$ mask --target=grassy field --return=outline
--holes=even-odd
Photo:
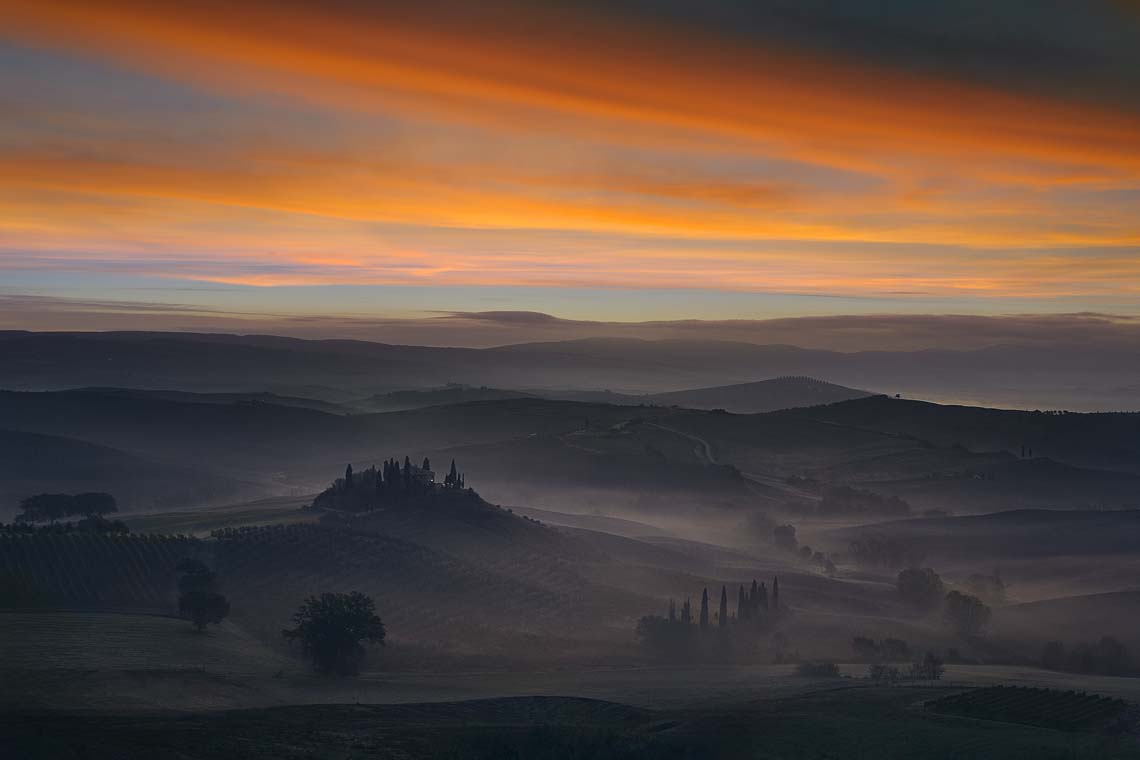
[[[174,511],[125,515],[124,520],[132,531],[139,533],[182,534],[201,537],[208,536],[212,530],[249,525],[268,525],[316,522],[317,516],[313,513],[300,510],[312,503],[313,494],[303,496],[267,498],[249,502],[213,508],[183,511]]]
[[[761,700],[714,710],[645,711],[610,702],[558,697],[527,697],[413,705],[329,705],[187,714],[82,715],[78,714],[7,713],[0,724],[0,752],[23,758],[148,758],[163,755],[192,760],[199,758],[525,758],[532,760],[590,758],[1016,758],[1139,758],[1140,748],[1133,736],[1072,732],[938,714],[922,708],[925,702],[945,695],[945,688],[833,688],[782,700]]]
[[[4,667],[32,670],[189,670],[202,669],[233,674],[271,672],[292,663],[262,645],[232,622],[210,627],[206,633],[197,633],[187,621],[168,616],[103,612],[46,611],[6,611],[0,611],[0,662]]]

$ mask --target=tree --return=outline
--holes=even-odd
[[[707,586],[703,591],[702,595],[699,622],[700,628],[703,630],[707,629],[709,624],[708,597]]]
[[[365,656],[364,643],[375,643],[383,645],[386,634],[385,626],[376,612],[373,599],[359,592],[345,593],[328,593],[308,598],[293,617],[295,628],[282,630],[282,635],[287,639],[300,641],[303,652],[321,672],[343,675],[356,674]]]
[[[939,575],[931,568],[906,568],[897,575],[896,586],[899,595],[909,606],[919,609],[931,609],[935,607],[943,600],[945,591],[943,582]]]
[[[798,545],[795,526],[789,525],[782,525],[773,528],[773,540],[776,546],[783,549],[791,551],[795,551]]]
[[[428,457],[424,457],[422,468],[425,472],[431,471],[430,461]]]
[[[728,599],[726,586],[722,585],[722,591],[718,613],[719,615],[719,624],[722,628],[727,626],[728,618]]]
[[[230,612],[230,603],[217,589],[217,576],[201,561],[188,558],[180,561],[175,568],[182,573],[178,583],[180,592],[179,611],[181,616],[191,621],[199,632],[203,632],[209,623],[219,624]]]
[[[681,622],[686,625],[691,624],[691,606],[690,599],[686,598],[681,611]]]
[[[21,513],[15,518],[17,522],[39,522],[48,521],[53,523],[71,513],[73,497],[66,494],[51,494],[45,493],[28,497],[22,500],[19,505]]]
[[[991,609],[976,597],[956,591],[951,591],[945,597],[945,615],[947,620],[961,636],[968,638],[980,634],[988,624],[991,614]]]
[[[774,577],[772,590],[771,609],[774,611],[778,611],[779,607],[779,592],[778,577]]]
[[[932,651],[927,651],[924,657],[921,661],[914,663],[911,668],[911,677],[924,680],[940,680],[945,670],[943,660],[936,655]]]
[[[345,475],[345,485],[346,489],[353,489],[353,469],[350,463],[346,466]]]
[[[747,620],[749,617],[749,602],[743,584],[741,584],[738,591],[737,610],[737,620],[742,622]]]
[[[231,607],[225,596],[217,592],[203,591],[191,591],[181,594],[179,601],[179,611],[181,616],[191,621],[199,632],[203,632],[209,623],[217,624],[227,617]]]

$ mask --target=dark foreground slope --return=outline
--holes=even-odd
[[[259,758],[452,758],[554,760],[661,758],[803,758],[807,757],[892,758],[1137,758],[1140,751],[1133,736],[1086,732],[1063,732],[1026,725],[940,715],[921,706],[954,691],[951,687],[821,689],[800,697],[720,707],[715,712],[640,710],[609,702],[559,697],[530,697],[412,705],[327,705],[195,714],[130,715],[10,714],[5,717],[0,748],[13,756],[59,760],[150,757],[173,752],[187,760],[230,757]]]

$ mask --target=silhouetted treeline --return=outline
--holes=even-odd
[[[709,590],[703,588],[697,622],[693,621],[691,600],[686,598],[679,612],[675,602],[670,600],[666,617],[648,615],[639,620],[636,633],[643,646],[654,654],[682,660],[688,660],[710,655],[718,659],[727,659],[731,652],[731,643],[723,637],[745,635],[754,638],[778,618],[786,609],[780,598],[778,577],[773,579],[771,589],[753,579],[749,587],[741,583],[735,593],[735,613],[730,611],[730,596],[727,584],[721,587],[717,612],[711,612]],[[703,643],[709,637],[718,639],[711,649]]]
[[[24,498],[19,504],[20,512],[14,520],[19,523],[56,522],[64,517],[75,516],[100,516],[118,512],[116,499],[110,494],[102,492],[86,492],[73,495],[44,493]]]
[[[356,512],[362,512],[402,504],[439,491],[457,491],[466,489],[464,474],[457,469],[456,462],[452,460],[449,470],[442,482],[436,482],[436,474],[432,469],[430,459],[426,458],[417,466],[406,455],[402,464],[395,458],[387,460],[378,468],[374,466],[359,472],[354,472],[351,463],[346,468],[344,477],[336,480],[313,501],[312,508]]]
[[[26,535],[41,534],[66,534],[75,532],[92,533],[128,534],[130,530],[126,523],[120,520],[110,520],[100,515],[92,515],[76,522],[69,521],[61,523],[57,522],[41,525],[37,525],[26,522],[16,522],[9,524],[0,523],[0,532],[11,534],[22,534]]]
[[[1140,665],[1131,657],[1126,648],[1119,640],[1111,636],[1105,636],[1096,642],[1078,642],[1070,646],[1056,640],[1046,643],[1040,658],[1041,667],[1052,670],[1118,676],[1135,676],[1140,674]]]
[[[813,551],[810,546],[799,544],[794,526],[788,524],[774,527],[772,531],[772,540],[776,547],[796,556],[803,561],[812,563],[822,569],[830,575],[835,573],[837,569],[833,559],[818,551]]]

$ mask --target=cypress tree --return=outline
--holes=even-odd
[[[772,611],[778,611],[779,607],[779,594],[778,577],[774,577],[772,591]]]
[[[350,463],[346,466],[345,477],[345,484],[347,489],[351,489],[353,486],[353,469]]]
[[[425,457],[423,461],[422,469],[426,472],[431,470],[429,457]]]
[[[768,595],[766,585],[767,584],[761,583],[759,590],[759,608],[765,611],[769,609]]]
[[[726,586],[722,585],[722,591],[719,608],[719,624],[721,628],[727,626],[728,614],[728,599]]]
[[[668,612],[668,618],[669,622],[675,622],[677,614],[676,605],[674,600],[670,599],[669,603]]]
[[[755,615],[759,608],[759,592],[756,579],[753,579],[749,595],[750,607],[750,611]]]
[[[686,598],[681,611],[681,622],[687,625],[691,623],[691,603],[689,598]]]
[[[702,596],[699,622],[700,628],[703,630],[708,628],[709,622],[708,599],[707,586],[703,591]]]
[[[459,488],[459,480],[455,461],[454,458],[451,462],[449,473],[447,477],[447,483],[451,488]]]
[[[748,617],[748,602],[743,584],[739,585],[737,608],[737,621],[745,621]]]

